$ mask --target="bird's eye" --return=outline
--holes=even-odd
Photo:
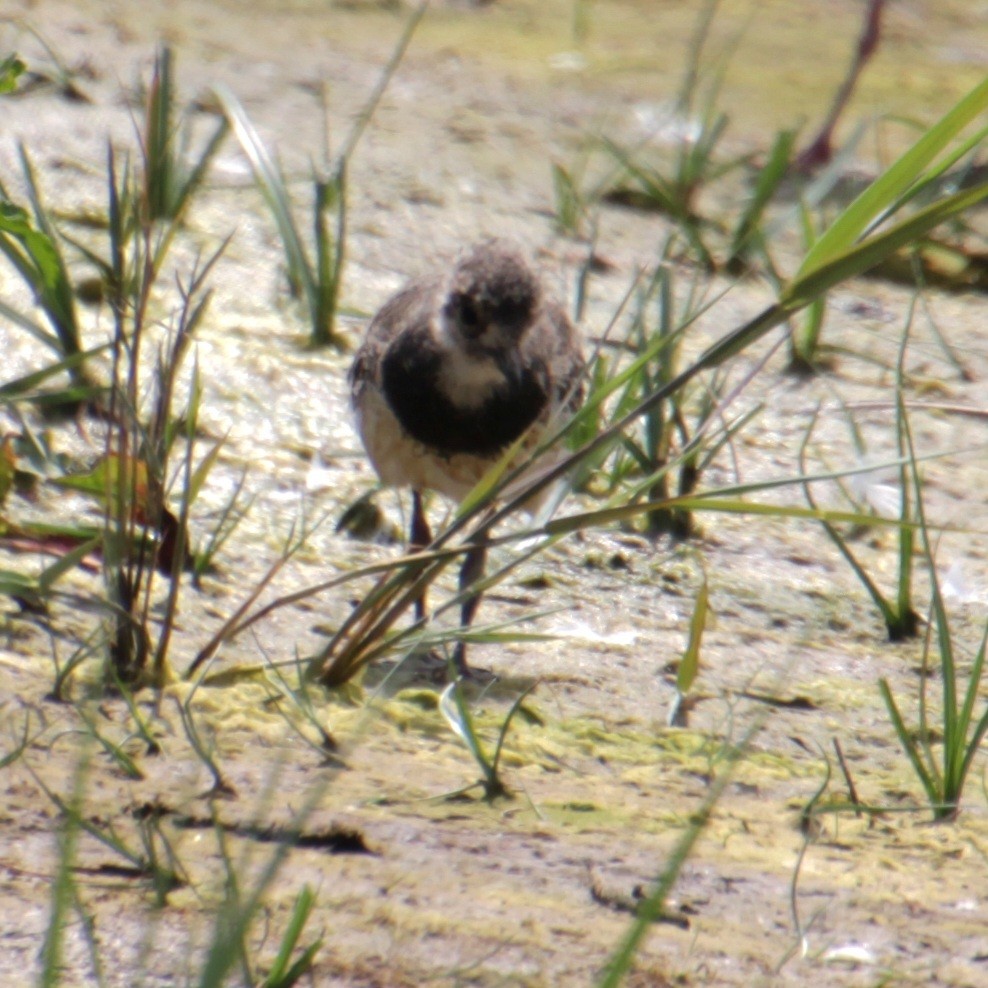
[[[463,294],[458,294],[455,299],[455,309],[461,329],[465,331],[467,335],[472,335],[481,329],[481,317],[475,301],[470,296]]]

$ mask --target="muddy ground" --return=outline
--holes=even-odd
[[[308,884],[318,897],[302,943],[322,937],[309,983],[321,986],[591,985],[631,923],[631,911],[702,803],[728,749],[758,728],[638,959],[629,985],[988,985],[988,818],[980,757],[958,822],[934,827],[878,694],[884,676],[914,722],[922,642],[889,644],[872,602],[824,533],[808,522],[704,513],[697,538],[678,546],[610,528],[585,532],[519,568],[484,606],[484,621],[521,620],[545,640],[478,646],[473,659],[501,679],[473,704],[489,741],[520,690],[538,684],[509,734],[502,768],[513,799],[442,798],[477,779],[476,767],[437,709],[438,687],[424,680],[382,690],[379,669],[347,695],[312,695],[314,716],[339,747],[327,764],[311,724],[276,691],[270,665],[313,653],[369,584],[352,583],[278,611],[221,650],[210,671],[259,669],[256,675],[199,687],[189,706],[232,794],[217,800],[179,714],[193,687],[179,678],[160,698],[138,697],[162,750],[148,755],[123,700],[96,694],[97,661],[82,666],[66,704],[48,698],[57,671],[98,624],[96,576],[71,573],[45,621],[6,602],[0,638],[2,754],[14,751],[26,728],[31,744],[0,773],[0,977],[9,985],[36,981],[60,855],[58,805],[83,778],[82,816],[136,849],[151,817],[185,880],[161,902],[123,855],[83,832],[74,853],[78,903],[64,932],[64,985],[197,984],[220,904],[230,898],[222,854],[234,862],[244,896],[277,851],[279,834],[303,818],[302,840],[284,858],[245,941],[257,978],[273,960],[295,897]],[[682,72],[696,4],[589,4],[589,35],[573,39],[574,4],[505,3],[439,6],[421,27],[353,161],[343,329],[351,339],[392,290],[481,235],[508,234],[527,246],[554,292],[570,300],[586,247],[553,231],[549,161],[574,162],[588,133],[599,129],[633,142],[665,112]],[[214,296],[195,348],[204,379],[203,441],[229,437],[191,518],[194,531],[207,531],[246,467],[252,508],[199,590],[185,588],[169,659],[177,678],[278,557],[294,522],[327,517],[266,591],[264,601],[400,551],[335,534],[335,520],[374,481],[348,419],[344,355],[307,349],[303,320],[287,299],[274,228],[235,143],[228,142],[175,250],[179,269],[234,234],[213,278]],[[49,204],[71,217],[102,211],[105,139],[134,149],[134,105],[158,38],[175,45],[182,96],[204,98],[217,81],[232,88],[307,196],[306,172],[323,147],[319,89],[327,84],[331,146],[337,147],[381,71],[406,14],[387,5],[168,3],[152,13],[137,4],[12,0],[0,25],[0,47],[50,69],[42,38],[89,98],[74,102],[45,84],[0,105],[0,179],[20,198],[16,141],[27,145]],[[705,487],[793,476],[811,414],[821,408],[810,459],[816,468],[847,468],[894,454],[893,368],[912,292],[880,281],[859,281],[833,293],[825,337],[847,351],[830,374],[804,380],[785,374],[783,352],[773,354],[734,406],[764,408],[704,474]],[[981,296],[927,292],[905,358],[918,449],[942,455],[923,466],[927,513],[946,528],[937,551],[963,667],[967,668],[984,626],[988,581],[984,304]],[[732,114],[731,148],[764,150],[777,128],[820,117],[847,60],[859,4],[758,5],[727,74],[722,103]],[[890,10],[886,42],[851,111],[848,127],[880,110],[930,120],[983,75],[988,53],[984,5],[910,0]],[[592,279],[584,332],[599,335],[640,266],[653,264],[666,227],[659,217],[603,208],[597,249],[609,268]],[[714,612],[703,645],[698,704],[685,728],[665,726],[673,691],[669,670],[681,655],[703,573]],[[715,304],[690,332],[689,353],[742,322],[772,299],[768,285],[712,280]],[[847,796],[832,754],[839,740],[860,799],[887,812],[822,816],[804,855],[800,813],[834,769],[825,798]],[[895,540],[875,528],[854,544],[883,587],[894,583]],[[46,356],[2,321],[3,379],[42,365]],[[51,443],[86,463],[99,455],[99,424],[54,426]],[[85,719],[132,755],[141,778],[129,778],[86,738]],[[891,125],[866,140],[853,167],[866,172],[905,138]],[[12,501],[7,510],[56,517],[76,501],[47,492],[39,505]],[[740,382],[768,352],[769,342],[736,360],[731,379]],[[85,317],[92,343],[106,338],[109,314],[94,308]],[[748,19],[732,7],[715,23],[721,43]],[[2,567],[38,573],[42,560],[6,552]],[[761,499],[802,505],[802,492],[788,485]],[[11,303],[27,304],[7,267],[0,288]],[[796,247],[780,232],[780,255],[792,269]],[[400,526],[401,500],[382,495],[380,502]],[[923,611],[929,583],[920,573],[916,600]],[[836,488],[820,485],[820,500],[838,504]],[[949,361],[934,326],[967,370]],[[168,292],[157,304],[164,320],[175,300]],[[856,453],[849,414],[866,448]],[[575,497],[563,512],[594,506]]]

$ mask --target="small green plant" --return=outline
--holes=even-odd
[[[463,794],[478,785],[482,788],[485,799],[490,802],[510,794],[500,777],[499,765],[504,743],[511,723],[524,701],[534,688],[535,683],[516,698],[502,723],[493,752],[489,755],[476,730],[475,723],[459,680],[455,680],[446,686],[440,698],[439,709],[455,734],[464,742],[482,772],[482,779],[460,791],[457,795]]]
[[[321,936],[303,949],[300,955],[292,963],[292,957],[315,903],[316,897],[309,885],[304,885],[296,899],[289,922],[285,930],[275,960],[261,984],[261,988],[289,988],[298,983],[303,976],[308,974],[323,943]]]
[[[287,184],[279,163],[268,152],[259,134],[233,93],[224,88],[217,88],[216,95],[251,166],[255,179],[274,217],[284,251],[289,288],[293,296],[301,298],[305,304],[310,326],[310,339],[313,345],[345,349],[345,342],[336,330],[336,319],[343,272],[346,241],[346,163],[343,158],[329,175],[318,175],[313,178],[313,203],[312,218],[315,246],[315,258],[311,259],[302,233],[295,220]],[[327,212],[335,213],[335,224],[332,233],[326,217]]]
[[[301,661],[297,658],[292,670],[295,674],[294,681],[290,681],[279,665],[270,661],[266,655],[268,674],[267,681],[277,692],[272,698],[274,708],[284,719],[289,728],[317,753],[326,763],[333,762],[338,745],[324,725],[313,696],[314,688],[306,679]],[[309,731],[302,729],[302,725],[308,725]],[[296,711],[297,715],[288,712]]]
[[[0,180],[0,250],[30,289],[38,307],[50,328],[0,300],[0,314],[44,344],[57,354],[77,391],[71,394],[79,400],[92,397],[95,388],[85,370],[81,332],[71,276],[59,244],[58,234],[42,201],[32,164],[25,148],[22,144],[19,149],[22,172],[32,208],[33,216],[12,200],[4,184]]]
[[[687,498],[698,486],[703,470],[735,432],[751,419],[749,414],[723,431],[719,437],[707,437],[724,386],[718,375],[700,392],[698,401],[691,388],[673,392],[667,401],[654,406],[641,416],[637,429],[622,431],[620,446],[595,486],[602,487],[613,498],[623,496],[642,497],[656,504],[669,501],[670,497]],[[678,311],[675,299],[674,270],[663,257],[648,282],[641,290],[625,346],[633,359],[626,367],[617,362],[615,379],[624,379],[623,387],[613,407],[612,419],[618,419],[648,396],[669,384],[674,379],[686,331],[707,305],[702,298],[699,275],[695,276]],[[667,533],[682,540],[693,532],[693,518],[689,512],[676,507],[657,507],[646,511],[643,518],[645,533],[652,537]]]
[[[203,182],[209,166],[229,130],[228,121],[222,118],[206,142],[196,161],[190,163],[189,146],[192,138],[187,123],[180,128],[175,122],[177,104],[173,71],[173,56],[170,47],[162,46],[157,52],[148,94],[142,138],[143,172],[145,187],[143,199],[150,220],[177,220],[182,217],[195,192]]]
[[[0,61],[0,96],[16,90],[18,78],[22,75],[26,68],[26,64],[15,55],[11,54]]]
[[[932,601],[924,644],[918,727],[914,732],[908,728],[886,678],[880,680],[879,687],[897,735],[925,791],[935,820],[953,819],[959,811],[962,793],[974,759],[988,730],[988,702],[976,721],[975,708],[981,698],[982,678],[988,647],[988,622],[969,674],[966,691],[962,687],[956,647],[936,570],[935,559],[923,501],[921,483],[915,468],[915,451],[903,401],[899,395],[899,415],[912,468],[911,481],[919,527],[922,557],[930,576]],[[927,691],[931,677],[930,654],[933,650],[938,657],[941,688],[940,737],[935,739]]]
[[[212,798],[228,798],[236,795],[235,789],[225,780],[219,762],[215,756],[214,746],[210,742],[200,731],[193,713],[193,701],[202,682],[201,677],[193,686],[183,701],[174,698],[186,736],[195,755],[211,775],[214,782],[207,794]]]
[[[152,682],[162,686],[169,676],[166,658],[178,600],[181,574],[191,566],[192,554],[189,536],[189,511],[215,460],[215,447],[194,467],[195,441],[201,390],[197,368],[193,369],[189,383],[189,400],[178,428],[172,416],[172,404],[179,368],[191,337],[203,317],[208,294],[203,295],[205,280],[217,254],[199,271],[195,272],[183,289],[183,301],[169,348],[163,348],[155,370],[155,398],[147,423],[139,416],[141,379],[133,366],[138,354],[125,348],[140,347],[143,326],[139,316],[130,338],[117,337],[114,369],[120,368],[112,393],[123,413],[118,428],[108,431],[105,455],[93,475],[78,480],[94,480],[102,489],[95,492],[105,503],[106,533],[103,554],[108,597],[114,603],[115,629],[110,638],[110,655],[113,675],[129,685],[141,681],[150,662]],[[169,578],[163,626],[156,646],[148,634],[151,584],[158,572]],[[169,484],[173,481],[179,485],[179,514],[173,513],[168,504]],[[171,457],[177,441],[185,441],[179,469],[172,474]]]
[[[912,606],[912,584],[917,518],[911,503],[910,493],[916,472],[916,464],[908,455],[906,447],[906,425],[900,413],[897,417],[896,433],[899,464],[899,503],[897,533],[898,549],[898,574],[895,597],[891,598],[886,595],[868,572],[867,568],[851,548],[849,539],[842,534],[838,527],[821,512],[820,519],[825,532],[851,567],[882,615],[890,641],[899,641],[916,636],[918,628],[918,616]],[[801,472],[806,475],[805,454],[816,420],[815,414],[804,438],[800,453]],[[897,387],[898,395],[902,393],[902,359],[908,334],[907,329],[900,352]],[[804,483],[804,492],[811,509],[819,510],[809,483]]]
[[[974,659],[962,701],[960,697],[961,682],[956,664],[955,645],[939,587],[935,585],[932,613],[924,646],[923,687],[920,699],[919,726],[914,732],[908,728],[887,679],[881,679],[879,686],[897,735],[925,791],[935,820],[948,820],[957,816],[964,787],[974,759],[988,730],[988,706],[975,722],[975,706],[981,696],[982,677],[988,645],[988,625]],[[938,656],[943,685],[941,724],[942,739],[935,739],[936,732],[929,723],[930,712],[926,692],[926,682],[932,674],[929,661],[933,638]]]
[[[705,629],[709,611],[709,592],[705,576],[697,594],[690,625],[687,646],[677,668],[675,688],[675,697],[668,716],[669,726],[682,727],[687,726],[689,712],[695,702],[690,693],[699,672],[702,637]]]
[[[73,285],[58,242],[61,237],[42,201],[27,154],[22,148],[22,167],[34,212],[33,220],[9,203],[0,216],[0,247],[35,291],[37,303],[55,330],[54,335],[22,315],[15,322],[61,354],[58,363],[3,387],[0,399],[12,403],[32,398],[39,384],[58,370],[74,376],[68,393],[77,401],[82,394],[97,396],[107,426],[101,456],[87,468],[56,462],[25,430],[13,449],[25,455],[44,483],[93,495],[104,507],[104,525],[97,535],[83,526],[21,527],[41,547],[69,543],[68,555],[48,570],[34,589],[43,591],[70,565],[96,548],[104,576],[107,614],[107,684],[135,685],[150,680],[161,686],[169,677],[166,659],[183,572],[193,558],[188,531],[189,510],[215,461],[220,443],[195,464],[195,446],[201,386],[195,367],[187,384],[187,405],[178,418],[173,411],[183,362],[210,300],[206,282],[225,245],[178,283],[180,300],[166,343],[160,341],[149,387],[144,352],[159,325],[149,314],[178,220],[155,221],[149,197],[153,185],[145,170],[135,172],[126,160],[121,168],[111,147],[107,161],[107,241],[105,248],[69,241],[97,271],[112,318],[110,345],[83,353]],[[162,630],[156,643],[150,635],[155,573],[169,577]],[[109,385],[98,388],[90,384],[84,361],[105,349],[110,355]],[[91,650],[84,648],[57,675],[57,692],[64,690],[66,673]],[[168,504],[174,485],[180,486],[177,515]],[[182,445],[182,462],[176,470],[173,454]],[[196,182],[185,189],[182,210]]]
[[[718,67],[704,88],[700,80],[705,71],[704,54],[717,4],[707,1],[699,12],[683,79],[673,112],[674,126],[684,131],[676,138],[671,162],[649,163],[644,160],[645,147],[630,150],[604,137],[603,146],[620,168],[621,177],[604,196],[605,201],[661,212],[670,218],[688,244],[697,262],[709,272],[718,266],[708,244],[707,227],[716,226],[700,214],[698,199],[702,189],[744,165],[744,157],[730,157],[719,161],[717,153],[729,122],[727,115],[717,108],[717,100],[728,58],[728,52],[722,52],[716,60]]]

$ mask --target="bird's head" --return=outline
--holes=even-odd
[[[442,312],[444,328],[450,339],[478,356],[485,354],[496,358],[515,351],[534,318],[540,302],[538,281],[518,252],[503,242],[492,240],[478,244],[457,263],[449,280]]]

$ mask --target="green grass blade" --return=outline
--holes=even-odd
[[[913,185],[930,162],[943,152],[953,138],[988,107],[988,79],[987,77],[949,111],[888,169],[864,190],[833,223],[808,253],[795,277],[795,282],[803,281],[844,254],[878,214],[887,209]]]
[[[699,670],[701,642],[706,623],[708,608],[708,585],[705,577],[698,592],[690,624],[688,644],[679,665],[677,672],[676,688],[681,695],[686,695],[691,689]]]
[[[988,136],[988,125],[976,132],[953,149],[931,169],[896,202],[890,211],[895,212],[908,202],[919,196],[932,190],[938,195],[951,186],[955,177],[946,174],[952,166],[976,149]],[[881,222],[880,216],[876,222]]]
[[[316,250],[315,284],[318,308],[312,313],[312,343],[318,346],[333,345],[343,349],[343,340],[335,332],[336,319],[346,245],[346,172],[345,161],[341,161],[335,173],[328,179],[318,178],[315,183],[314,222],[314,235]],[[335,230],[330,232],[326,214],[332,211],[335,215]]]
[[[213,90],[231,127],[247,158],[256,182],[273,215],[284,248],[289,269],[289,278],[304,292],[312,310],[315,311],[315,280],[311,264],[293,215],[283,174],[265,146],[260,136],[237,97],[225,85],[219,84]]]
[[[28,374],[0,386],[0,403],[29,397],[31,392],[48,379],[63,372],[71,372],[79,368],[90,358],[108,349],[111,344],[103,344],[89,350],[80,352],[62,359],[37,371]],[[4,312],[0,303],[0,313]]]
[[[0,770],[5,768],[14,763],[22,756],[34,739],[31,737],[30,726],[30,722],[31,716],[28,710],[25,714],[23,735],[11,750],[5,754],[0,756]]]
[[[50,349],[60,354],[63,352],[61,344],[57,336],[16,310],[0,299],[0,315],[27,332]],[[7,253],[7,247],[1,234],[0,237],[0,251]]]
[[[879,681],[879,688],[898,738],[926,792],[929,802],[933,805],[939,804],[942,800],[942,794],[934,778],[921,759],[915,743],[906,727],[887,680],[883,677]]]
[[[316,898],[310,886],[306,884],[297,896],[288,925],[283,936],[278,953],[267,976],[263,982],[261,988],[290,988],[311,964],[315,954],[321,945],[321,939],[309,947],[294,965],[289,966],[292,954],[308,920]]]
[[[453,681],[447,685],[440,696],[439,707],[441,713],[453,731],[465,744],[483,773],[486,785],[492,783],[496,778],[492,764],[484,751],[476,732],[472,717],[458,681]]]
[[[985,624],[985,632],[981,639],[981,645],[971,670],[971,678],[967,685],[967,694],[964,699],[964,708],[961,714],[961,721],[964,726],[964,736],[967,737],[967,730],[974,712],[974,705],[981,693],[981,678],[985,665],[985,654],[988,649],[988,624]],[[960,779],[965,778],[988,730],[988,709],[986,709],[979,720],[969,741],[960,769]]]
[[[62,803],[63,815],[59,829],[58,842],[58,864],[52,887],[52,899],[45,938],[40,950],[41,969],[38,984],[44,988],[53,988],[62,982],[62,970],[64,931],[68,911],[75,896],[73,871],[80,828],[79,824],[86,779],[88,775],[88,756],[84,753],[76,767],[73,779],[73,791],[68,804]]]
[[[832,253],[823,261],[809,270],[804,266],[784,291],[779,302],[789,310],[795,310],[807,304],[837,284],[866,272],[895,251],[914,243],[939,224],[973,207],[988,196],[988,181],[947,197],[931,204],[898,224],[841,253]]]
[[[864,525],[884,524],[890,526],[899,526],[899,519],[886,519],[862,512],[806,508],[791,505],[769,504],[736,499],[704,496],[688,496],[614,506],[555,518],[546,523],[543,532],[555,536],[587,528],[627,521],[650,510],[676,508],[692,512],[705,511],[796,519]]]
[[[225,116],[219,123],[207,142],[197,161],[176,190],[176,209],[180,212],[194,193],[202,184],[212,161],[230,130],[230,125],[228,120]]]
[[[57,233],[42,202],[33,167],[24,145],[20,143],[19,152],[26,185],[39,231],[47,238],[47,244],[36,259],[40,282],[36,286],[42,308],[57,334],[67,356],[81,351],[80,334],[71,279],[58,245]],[[42,248],[37,238],[32,238],[30,250],[34,253]]]
[[[217,440],[192,472],[190,477],[186,495],[189,504],[193,504],[197,498],[210,472],[215,464],[229,434]]]
[[[492,759],[492,771],[496,779],[500,759],[504,743],[512,720],[521,707],[523,702],[535,689],[538,683],[532,683],[515,700],[502,723]]]
[[[174,104],[174,89],[172,79],[172,53],[169,45],[162,45],[157,52],[151,79],[146,114],[146,132],[144,136],[144,155],[145,195],[151,220],[173,217],[172,202],[175,178],[174,170],[173,137],[171,117]]]
[[[728,265],[739,260],[745,250],[758,235],[764,213],[780,184],[788,172],[796,137],[795,131],[785,130],[777,134],[765,166],[759,171],[753,192],[735,228],[729,253]]]
[[[38,583],[42,592],[47,594],[58,579],[63,575],[78,566],[86,556],[98,548],[103,540],[102,534],[85,541],[60,557],[56,562],[45,568],[38,578]]]
[[[375,88],[362,108],[339,156],[341,160],[346,161],[350,158],[379,104],[389,84],[404,56],[418,26],[429,7],[429,0],[423,0],[410,16],[388,61],[378,78]]]

